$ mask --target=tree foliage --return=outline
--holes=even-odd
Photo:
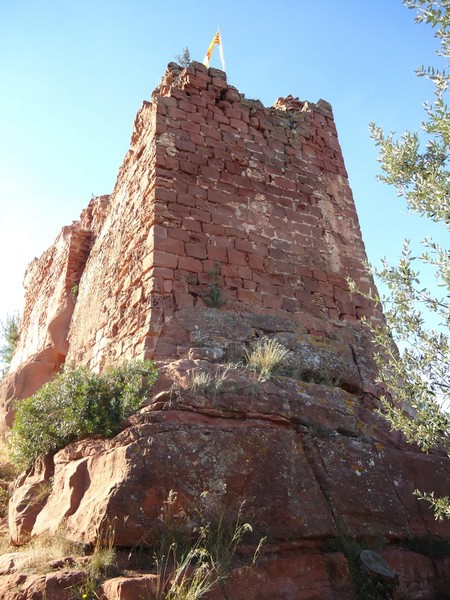
[[[192,61],[188,47],[184,47],[182,54],[177,54],[175,57],[176,62],[181,66],[184,67],[188,67]]]
[[[385,415],[393,428],[402,430],[408,441],[416,443],[425,451],[441,446],[450,454],[450,252],[427,238],[423,242],[423,251],[415,257],[406,240],[398,266],[389,266],[385,260],[373,273],[388,287],[388,294],[384,298],[386,326],[372,329],[379,349],[377,356],[380,378],[392,395],[393,402],[384,399]],[[410,210],[450,228],[450,112],[445,101],[450,79],[446,71],[430,67],[420,67],[416,73],[431,80],[434,85],[434,100],[425,105],[425,119],[421,126],[421,133],[407,131],[400,139],[393,133],[385,134],[381,127],[371,125],[372,136],[380,151],[379,160],[382,171],[380,179],[395,187],[398,194],[404,197]],[[430,24],[441,44],[438,53],[447,63],[450,56],[450,0],[403,0],[404,5],[417,11],[416,22]],[[431,502],[437,518],[450,517],[450,502],[448,498],[437,498],[417,492],[418,496]],[[432,286],[422,284],[419,269],[433,270],[435,282]]]
[[[3,340],[3,344],[0,348],[0,359],[4,364],[9,365],[12,359],[19,334],[19,313],[7,314],[5,321],[0,322],[0,336]]]
[[[100,374],[94,373],[85,368],[66,368],[51,381],[46,384],[32,396],[24,400],[17,401],[17,410],[12,430],[11,445],[11,458],[18,467],[25,467],[31,464],[40,454],[54,452],[62,448],[72,441],[93,434],[99,434],[109,438],[118,432],[124,419],[142,406],[148,392],[156,381],[157,372],[153,363],[149,361],[136,361],[127,363],[121,367],[111,368]]]

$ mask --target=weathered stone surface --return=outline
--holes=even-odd
[[[388,563],[395,571],[399,578],[398,584],[394,591],[394,600],[400,600],[404,598],[408,598],[408,600],[420,600],[423,598],[437,598],[436,579],[435,568],[431,559],[419,554],[398,549],[387,549],[380,552]]]
[[[52,378],[64,362],[64,356],[60,354],[52,347],[48,347],[37,354],[32,356],[21,364],[14,372],[7,374],[0,384],[0,432],[4,433],[5,429],[12,426],[14,415],[14,400],[27,398],[33,394]]]
[[[344,599],[347,592],[352,591],[352,585],[346,561],[342,555],[338,559],[340,572],[338,576],[339,582],[333,573],[331,563],[336,560],[336,555],[325,556],[318,553],[314,554],[305,553],[295,556],[262,561],[255,567],[245,566],[232,572],[225,585],[225,590],[215,589],[206,596],[208,600],[224,600],[229,597],[235,600],[335,600]]]
[[[260,337],[265,336],[276,339],[290,351],[283,368],[282,372],[303,380],[324,383],[346,389],[351,392],[363,391],[366,379],[374,380],[375,368],[372,361],[369,373],[365,373],[371,358],[366,348],[361,348],[359,342],[359,333],[349,330],[317,336],[307,335],[304,327],[294,320],[270,315],[259,315],[252,313],[239,313],[211,308],[196,307],[177,311],[161,331],[162,345],[169,343],[171,347],[176,347],[178,355],[187,355],[191,357],[202,357],[215,362],[243,358],[244,354]]]
[[[435,585],[436,597],[440,597],[444,598],[450,589],[450,556],[443,556],[443,557],[434,559],[435,570],[436,576]]]
[[[193,524],[216,519],[222,513],[235,514],[243,501],[259,531],[279,540],[328,537],[336,534],[336,524],[351,536],[395,539],[428,535],[450,536],[448,524],[435,521],[429,508],[413,496],[412,491],[426,480],[439,493],[445,493],[448,484],[442,474],[448,462],[443,457],[396,450],[368,437],[358,418],[358,402],[349,392],[316,384],[298,383],[282,377],[259,385],[260,393],[252,395],[245,370],[241,380],[233,374],[222,392],[215,395],[197,395],[181,390],[157,394],[153,403],[131,419],[129,427],[112,440],[87,440],[74,443],[55,455],[53,468],[47,468],[47,477],[53,473],[51,494],[37,505],[32,500],[41,486],[42,473],[38,470],[19,481],[10,503],[10,530],[13,541],[20,544],[22,537],[56,531],[64,519],[71,537],[86,544],[95,542],[103,522],[115,522],[116,544],[125,546],[154,541],[161,532],[160,511],[171,489],[177,493],[179,506],[190,518],[178,528],[188,536]],[[232,391],[235,385],[241,386],[241,394]]]
[[[180,535],[190,539],[194,527],[222,515],[233,520],[243,501],[255,527],[255,535],[266,534],[280,545],[273,559],[233,574],[235,598],[263,599],[344,598],[352,595],[346,560],[340,555],[322,555],[317,544],[339,531],[352,536],[387,537],[390,541],[431,534],[450,538],[449,525],[435,522],[431,510],[412,495],[414,488],[449,496],[448,459],[438,454],[423,456],[411,449],[376,416],[381,390],[376,386],[371,341],[360,319],[382,320],[378,307],[348,289],[350,276],[364,292],[373,286],[365,271],[365,251],[330,106],[322,100],[316,105],[290,97],[278,100],[273,109],[243,97],[220,72],[193,62],[186,70],[171,63],[160,85],[137,114],[131,144],[111,195],[92,200],[79,221],[64,229],[48,252],[31,264],[26,277],[26,306],[12,371],[0,390],[3,422],[12,424],[11,400],[31,394],[67,361],[97,370],[130,358],[155,358],[161,374],[154,396],[113,440],[89,439],[76,442],[23,475],[16,481],[9,512],[11,539],[19,545],[32,535],[56,531],[64,520],[71,539],[94,544],[106,523],[114,523],[116,544],[131,547],[156,541],[164,527],[160,512],[171,489],[177,493],[177,509],[185,514],[175,525]],[[264,383],[244,366],[230,368],[222,389],[195,395],[189,387],[193,371],[222,372],[228,360],[239,360],[262,335],[277,339],[290,351],[276,376]],[[445,587],[447,561],[436,562],[433,578],[427,561],[403,555],[398,559],[405,588],[426,598]],[[43,579],[13,574],[6,584],[34,590],[35,597],[51,591]],[[317,551],[285,556],[285,545],[309,539]],[[126,596],[133,584],[118,580],[105,588],[113,599]],[[416,559],[429,575],[425,586],[416,585]]]
[[[81,446],[73,445],[56,455],[53,490],[30,532],[37,534],[56,529],[65,517],[70,538],[87,543],[95,541],[102,522],[115,520],[115,540],[118,545],[132,546],[139,540],[153,543],[162,530],[158,519],[162,506],[172,488],[177,494],[180,507],[190,516],[187,524],[179,528],[189,534],[194,523],[218,519],[225,511],[232,519],[244,501],[249,515],[254,515],[259,528],[275,539],[288,539],[292,537],[323,537],[335,534],[334,523],[325,499],[320,491],[302,447],[301,439],[294,432],[254,419],[241,420],[208,417],[204,415],[173,410],[145,414],[147,422],[130,428],[109,443],[99,440],[91,442],[89,448],[83,448],[85,458],[73,459],[81,450]]]
[[[48,494],[50,491],[49,481],[53,474],[53,460],[49,457],[45,457],[37,460],[30,473],[23,474],[16,479],[15,484],[15,489],[8,506],[9,518],[9,529],[11,543],[19,545],[29,540],[29,535],[32,530],[37,516],[46,502]]]
[[[88,229],[84,229],[78,221],[70,226],[64,227],[52,246],[39,258],[31,262],[27,270],[24,281],[25,291],[25,308],[21,319],[19,339],[9,370],[14,371],[25,361],[49,347],[53,348],[57,353],[66,356],[68,349],[68,331],[76,297],[72,290],[79,282],[89,250],[91,233]]]
[[[108,580],[101,586],[102,600],[134,600],[141,598],[148,600],[156,600],[157,594],[158,577],[155,575],[143,575],[134,577],[119,577]]]
[[[17,574],[0,577],[0,592],[2,600],[71,600],[76,592],[76,588],[82,586],[86,579],[86,574],[82,571],[74,570],[72,571],[60,571],[44,575],[30,574]],[[83,592],[79,592],[79,598]]]
[[[450,525],[446,522],[436,522],[431,511],[423,502],[419,502],[412,492],[420,486],[421,482],[427,481],[428,488],[423,491],[435,490],[438,496],[448,489],[448,480],[445,473],[448,468],[448,459],[437,456],[426,456],[417,452],[399,451],[385,446],[379,442],[341,437],[315,440],[314,445],[307,445],[308,451],[317,458],[312,459],[317,466],[316,474],[323,488],[328,490],[330,502],[339,518],[345,531],[356,537],[371,536],[387,536],[391,538],[401,538],[413,536],[439,535],[450,537]]]

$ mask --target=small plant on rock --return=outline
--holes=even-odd
[[[204,536],[202,533],[197,540],[187,552],[180,554],[176,544],[172,544],[167,555],[156,560],[159,582],[156,596],[157,600],[199,600],[218,583],[219,577],[213,559],[204,546]]]
[[[217,395],[222,389],[228,378],[228,373],[229,369],[225,367],[222,369],[218,369],[214,374],[208,371],[194,370],[191,372],[187,387],[188,390],[196,394],[209,395]]]
[[[176,62],[181,66],[184,67],[188,67],[192,61],[190,54],[189,48],[185,47],[183,50],[182,54],[177,54],[175,57]]]
[[[244,503],[242,503],[236,515],[233,519],[226,519],[226,515],[222,513],[214,520],[204,528],[205,534],[205,546],[212,557],[216,566],[216,569],[221,578],[225,579],[230,572],[235,555],[245,536],[253,532],[253,528],[251,524],[244,519]],[[259,555],[262,546],[267,538],[263,537],[259,542],[254,553],[252,563],[255,564]]]
[[[245,357],[249,367],[259,373],[259,377],[260,381],[265,381],[270,378],[275,370],[282,362],[285,359],[289,352],[285,347],[274,338],[262,337],[251,350],[246,351]]]
[[[116,549],[114,546],[115,530],[115,525],[110,523],[101,529],[94,547],[89,568],[89,575],[92,579],[99,580],[109,568],[115,566],[117,554]]]
[[[170,532],[170,526],[175,518],[187,516],[177,508],[177,494],[171,490],[162,510],[162,518],[169,527],[168,535],[164,535],[164,543],[155,554],[156,571],[159,577],[156,600],[198,600],[218,584],[225,589],[224,585],[231,569],[234,556],[245,535],[253,530],[251,525],[243,520],[242,505],[234,521],[230,522],[222,515],[215,524],[209,522],[198,529],[199,534],[193,544],[183,551],[173,535],[174,531]],[[253,565],[259,553],[264,539],[257,546],[254,557]],[[204,491],[202,496],[207,495]]]
[[[206,292],[202,292],[199,294],[206,306],[215,308],[219,308],[225,304],[227,300],[223,295],[222,292],[220,280],[220,273],[221,269],[219,261],[216,261],[214,269],[209,271],[209,274],[211,278],[211,283],[210,283]]]

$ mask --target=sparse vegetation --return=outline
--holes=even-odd
[[[238,510],[237,514],[233,520],[226,520],[224,513],[220,514],[216,520],[205,528],[205,544],[208,551],[212,557],[215,564],[218,574],[221,578],[225,579],[231,568],[236,552],[244,537],[254,531],[251,524],[245,520],[243,511],[244,502]],[[266,538],[262,538],[256,548],[253,558],[254,565],[259,555],[260,550]]]
[[[190,377],[188,381],[187,389],[195,394],[210,395],[216,396],[221,391],[228,378],[228,373],[229,369],[225,367],[226,368],[219,369],[214,373],[208,371],[198,370],[194,370],[190,373]]]
[[[75,594],[74,598],[85,600],[97,600],[99,597],[96,591],[104,580],[106,579],[110,570],[116,568],[116,560],[117,554],[114,543],[115,526],[109,523],[99,534],[87,567],[87,574],[86,581],[80,586],[75,587],[73,590]]]
[[[180,555],[176,543],[172,544],[167,555],[156,559],[157,571],[159,578],[156,600],[197,600],[204,596],[220,579],[214,562],[210,554],[204,546],[205,536],[203,531],[192,547],[186,552]]]
[[[292,378],[310,383],[314,383],[331,387],[338,387],[342,384],[341,378],[334,373],[329,369],[323,367],[316,370],[311,369],[306,369],[302,366],[297,365],[292,370],[290,374]]]
[[[9,365],[12,359],[17,341],[19,336],[19,313],[7,314],[5,321],[0,321],[0,336],[3,340],[3,344],[0,348],[0,359],[5,365]]]
[[[9,448],[6,433],[0,440],[0,518],[7,516],[10,493],[9,495],[9,486],[17,474],[17,470],[11,462],[9,456]],[[0,536],[1,538],[1,531]]]
[[[206,306],[215,308],[219,308],[225,304],[227,300],[223,295],[221,287],[220,277],[221,269],[220,262],[216,261],[214,269],[210,270],[209,273],[211,281],[206,292],[202,292],[199,294]]]
[[[114,544],[115,530],[114,524],[108,524],[100,533],[97,539],[91,558],[89,573],[92,578],[99,579],[105,572],[109,568],[115,565],[117,554]]]
[[[0,518],[3,518],[7,516],[9,500],[9,493],[6,487],[0,486]]]
[[[175,57],[176,63],[183,67],[188,67],[192,61],[188,47],[184,47],[182,54],[177,54]]]
[[[66,525],[64,522],[54,534],[42,534],[32,539],[27,545],[23,546],[23,551],[25,558],[24,569],[29,572],[36,573],[45,573],[48,569],[48,563],[51,561],[82,555],[85,553],[82,545],[78,543],[70,541],[66,536]]]
[[[238,547],[246,534],[252,531],[251,525],[244,521],[242,506],[232,524],[226,522],[223,515],[218,519],[216,524],[209,523],[199,528],[199,534],[194,543],[184,551],[180,550],[180,544],[174,540],[168,545],[159,546],[159,551],[154,557],[157,573],[159,577],[157,600],[199,600],[213,587],[218,584],[224,584],[232,566],[232,562]],[[171,490],[161,512],[161,517],[169,527],[170,536],[171,526],[178,517],[185,518],[185,514],[177,511],[177,494]],[[255,552],[255,561],[264,540],[261,540]],[[165,542],[170,541],[166,532]]]
[[[259,377],[260,381],[266,381],[271,377],[275,370],[282,362],[285,359],[289,352],[285,347],[274,338],[262,337],[251,350],[247,351],[245,355],[246,361],[249,367],[259,373]]]
[[[28,466],[41,454],[57,451],[72,441],[93,434],[101,434],[107,438],[116,434],[125,418],[140,408],[157,377],[157,372],[154,364],[148,361],[128,362],[120,367],[107,369],[103,374],[95,374],[84,368],[67,368],[50,382],[46,384],[34,395],[17,403],[17,411],[12,431],[11,442],[11,458],[14,464],[22,468]]]
[[[108,526],[99,536],[91,555],[87,554],[86,547],[80,543],[70,541],[66,534],[66,526],[64,522],[54,534],[45,533],[31,539],[20,551],[23,557],[20,568],[26,573],[33,573],[40,574],[47,573],[50,569],[49,563],[56,562],[85,571],[85,581],[80,585],[75,586],[69,589],[71,599],[93,600],[99,598],[96,591],[107,575],[111,567],[115,567],[116,553],[113,543],[114,537],[114,526]],[[3,553],[8,551],[8,547],[2,547],[0,549]]]

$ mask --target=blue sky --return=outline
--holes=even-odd
[[[432,86],[424,79],[417,78],[413,72],[420,64],[440,65],[435,53],[437,43],[428,26],[414,24],[414,12],[405,8],[399,0],[246,0],[154,2],[150,0],[0,0],[0,282],[0,319],[22,304],[22,279],[27,263],[47,249],[62,227],[75,221],[92,196],[112,192],[119,166],[128,147],[134,117],[143,100],[149,98],[169,62],[187,46],[193,59],[201,61],[218,25],[221,26],[228,80],[249,98],[258,98],[269,107],[278,96],[292,95],[314,102],[323,98],[331,103],[370,261],[377,263],[384,254],[393,262],[399,256],[403,238],[421,239],[430,232],[444,240],[444,228],[432,228],[430,222],[406,215],[404,205],[390,188],[377,181],[377,153],[367,128],[371,120],[389,130],[417,129],[423,116],[422,102],[432,99]],[[217,48],[210,64],[221,67]]]

